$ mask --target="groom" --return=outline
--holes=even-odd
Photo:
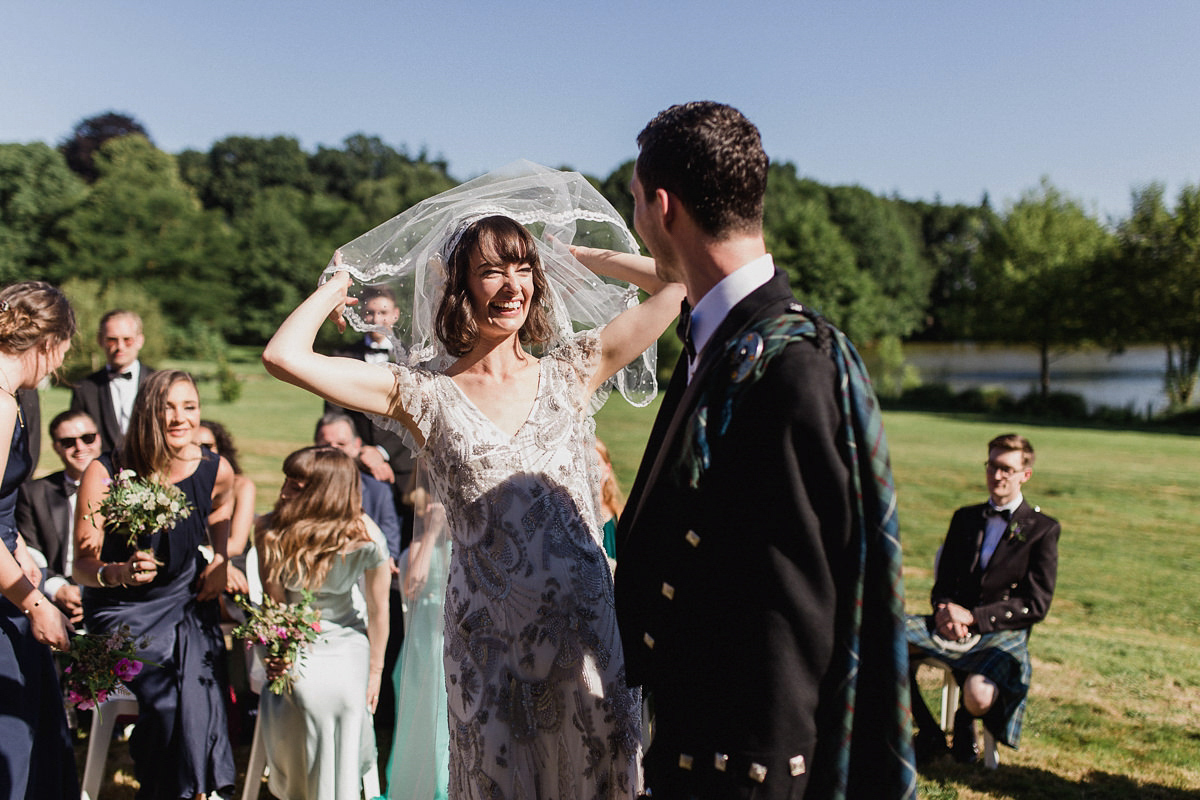
[[[877,408],[861,364],[838,330],[794,302],[786,274],[776,269],[763,241],[762,210],[768,163],[757,128],[732,107],[703,101],[671,107],[652,120],[637,138],[640,150],[631,185],[635,227],[654,257],[660,277],[687,285],[687,301],[680,327],[686,346],[666,393],[617,534],[616,604],[630,684],[645,687],[656,715],[654,739],[644,758],[646,787],[655,798],[915,798],[899,550],[889,466]]]

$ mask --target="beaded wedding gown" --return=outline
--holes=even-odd
[[[435,497],[445,505],[453,547],[444,611],[445,664],[449,719],[451,798],[574,798],[578,799],[632,797],[639,787],[640,696],[625,685],[623,655],[614,613],[612,577],[601,544],[595,496],[594,429],[585,388],[600,359],[599,333],[595,330],[572,338],[540,359],[540,387],[525,423],[512,437],[499,430],[445,374],[392,364],[402,402],[426,441],[422,451]]]

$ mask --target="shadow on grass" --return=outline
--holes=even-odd
[[[1129,777],[1094,769],[1079,780],[1073,780],[1041,768],[1021,765],[1003,765],[992,772],[976,766],[966,766],[945,760],[921,768],[920,800],[955,800],[961,790],[969,790],[993,797],[1013,798],[1017,800],[1061,800],[1065,798],[1086,798],[1090,800],[1127,800],[1132,797],[1144,800],[1197,800],[1196,791],[1137,781]]]

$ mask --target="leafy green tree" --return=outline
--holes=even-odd
[[[985,199],[978,206],[946,205],[939,202],[930,203],[918,201],[903,204],[913,216],[920,237],[923,257],[934,269],[925,323],[917,335],[921,338],[937,340],[957,340],[975,338],[976,332],[972,329],[978,288],[981,250],[992,229],[999,224],[999,218]]]
[[[209,181],[199,191],[206,208],[220,208],[233,219],[252,204],[259,193],[275,187],[289,187],[310,195],[316,189],[316,180],[309,168],[309,159],[295,138],[283,136],[264,138],[232,136],[215,143],[209,153]],[[194,175],[198,172],[189,164]]]
[[[414,162],[404,153],[383,142],[380,137],[357,133],[345,138],[340,149],[320,146],[310,160],[310,169],[321,185],[323,190],[352,200],[356,188],[367,181],[375,181],[404,173]]]
[[[830,218],[853,248],[857,269],[873,282],[879,294],[887,302],[875,307],[877,335],[907,336],[923,324],[934,270],[922,257],[915,232],[906,222],[905,217],[897,203],[877,196],[860,187],[833,187],[826,191]]]
[[[225,274],[225,265],[236,259],[228,229],[218,215],[203,210],[193,191],[181,181],[173,158],[154,147],[145,137],[130,135],[105,142],[96,158],[97,177],[84,201],[65,224],[71,257],[56,277],[59,282],[73,276],[94,278],[104,290],[117,283],[136,282],[157,300],[172,324],[183,326],[193,317],[219,324],[236,295]]]
[[[233,317],[232,340],[242,343],[261,344],[268,340],[285,317],[315,286],[318,275],[332,255],[332,247],[315,241],[303,219],[308,200],[304,193],[292,187],[274,187],[256,193],[247,208],[238,215],[233,224],[240,242],[239,257],[230,267],[229,281],[238,289],[237,310]]]
[[[419,202],[456,186],[458,182],[451,178],[439,165],[428,162],[415,162],[385,177],[363,181],[354,188],[350,197],[362,211],[366,222],[365,230],[380,224],[397,215]]]
[[[1200,363],[1200,185],[1185,186],[1180,192],[1174,211],[1167,207],[1162,184],[1153,183],[1135,192],[1132,199],[1132,215],[1118,229],[1119,253],[1111,262],[1110,282],[1117,287],[1124,300],[1111,306],[1120,310],[1111,320],[1118,346],[1128,341],[1162,342],[1166,350],[1165,389],[1172,407],[1184,407],[1190,403],[1194,395]]]
[[[830,219],[822,188],[813,182],[799,179],[793,164],[771,165],[764,203],[764,238],[777,266],[788,274],[793,289],[801,302],[820,312],[852,338],[859,341],[873,338],[878,332],[870,318],[877,299],[872,285],[857,268],[853,249]]]
[[[149,135],[144,126],[130,115],[113,111],[109,111],[83,120],[75,126],[71,136],[62,143],[61,149],[70,168],[90,183],[98,177],[95,159],[103,145],[110,140],[129,135],[139,135],[149,140]]]
[[[982,249],[974,327],[984,337],[1001,341],[1034,344],[1039,350],[1041,396],[1048,397],[1050,386],[1050,362],[1052,350],[1073,348],[1097,337],[1093,302],[1085,288],[1096,264],[1112,246],[1112,235],[1095,219],[1087,214],[1079,202],[1069,197],[1044,178],[1037,189],[1028,191],[1006,211],[1000,224],[989,233]]]
[[[50,278],[52,273],[61,275],[63,227],[65,221],[86,193],[86,186],[80,178],[69,170],[62,155],[44,143],[0,144],[0,284],[20,280]]]

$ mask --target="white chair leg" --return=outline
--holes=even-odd
[[[257,800],[260,794],[263,775],[266,769],[266,754],[258,719],[256,718],[255,726],[249,758],[246,770],[246,777],[241,800]]]
[[[364,776],[362,781],[364,794],[366,800],[374,800],[381,795],[380,784],[377,764],[373,762]]]
[[[97,800],[104,775],[108,753],[117,718],[123,716],[137,713],[137,702],[126,689],[120,696],[111,699],[99,706],[93,714],[93,722],[90,734],[83,778],[81,786],[81,800]]]
[[[942,665],[943,678],[942,699],[940,719],[941,729],[948,732],[952,730],[954,717],[960,703],[960,688],[954,677],[953,672],[949,667]]]
[[[985,767],[988,769],[996,769],[999,763],[998,756],[998,749],[995,739],[985,726],[981,726],[983,729],[983,736],[982,753]]]

